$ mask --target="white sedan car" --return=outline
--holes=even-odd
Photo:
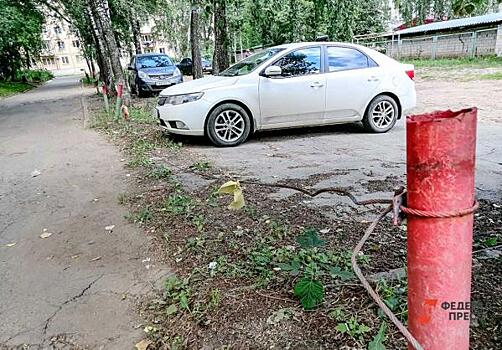
[[[312,42],[288,44],[265,49],[235,64],[216,76],[212,76],[173,86],[162,91],[158,99],[157,112],[161,126],[169,133],[188,135],[206,135],[216,146],[235,146],[245,141],[252,132],[262,130],[359,122],[370,132],[381,133],[389,131],[406,110],[413,108],[416,103],[413,66],[400,63],[372,49],[352,44],[329,42]]]

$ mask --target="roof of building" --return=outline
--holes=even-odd
[[[494,23],[502,22],[502,12],[497,13],[493,13],[480,16],[470,17],[451,20],[431,23],[417,26],[401,30],[394,32],[394,34],[400,34],[398,35],[420,33],[438,31],[464,27],[468,27]]]

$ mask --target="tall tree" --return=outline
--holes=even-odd
[[[228,68],[229,64],[229,41],[227,29],[227,21],[226,10],[227,0],[213,0],[214,11],[215,43],[214,49],[213,60],[213,72],[216,74]]]
[[[192,0],[191,16],[190,27],[190,38],[192,58],[192,70],[193,78],[196,79],[201,78],[203,74],[202,70],[201,51],[200,39],[199,20],[199,16],[201,9],[199,0]]]

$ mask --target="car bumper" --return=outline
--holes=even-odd
[[[402,109],[402,113],[401,114],[402,116],[406,114],[406,113],[416,107],[416,93],[415,89],[411,89],[406,95],[402,95],[400,98],[401,105]]]
[[[172,78],[164,80],[156,80],[140,81],[139,85],[139,89],[144,92],[159,92],[169,87],[183,82],[183,76],[179,76],[179,77]]]
[[[156,108],[160,126],[167,132],[175,134],[197,136],[204,136],[205,119],[211,107],[210,103],[201,98],[200,100],[178,105],[171,105],[157,106]]]

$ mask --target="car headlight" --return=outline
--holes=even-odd
[[[166,96],[160,96],[158,100],[158,106],[162,106],[166,104],[177,105],[191,102],[199,100],[203,95],[202,91],[199,93],[195,93],[178,95]]]
[[[142,71],[138,71],[138,77],[144,79],[148,79],[149,77],[146,73]]]

